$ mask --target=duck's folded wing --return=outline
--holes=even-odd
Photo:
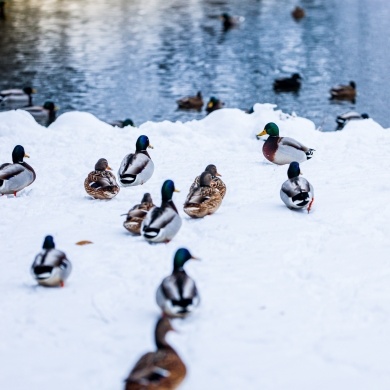
[[[127,174],[136,175],[143,171],[143,170],[149,162],[150,160],[145,154],[141,153],[137,153],[133,154],[130,154],[127,156],[125,158],[122,162],[119,171],[121,175],[123,174]]]
[[[0,180],[8,180],[13,177],[16,176],[24,171],[24,167],[19,164],[11,164],[7,163],[9,164],[3,164],[1,168],[0,169]]]
[[[288,137],[282,137],[279,144],[293,147],[299,150],[305,151],[305,152],[310,149],[296,140],[292,138]]]
[[[157,382],[161,379],[169,376],[169,372],[161,368],[156,365],[156,353],[150,352],[141,357],[131,372],[126,382],[134,382],[142,384],[145,384],[153,382]]]
[[[175,278],[172,276],[168,276],[163,280],[162,285],[162,289],[164,294],[167,299],[172,300],[180,300],[180,293],[177,286]]]
[[[149,225],[149,227],[154,228],[161,228],[167,225],[174,219],[176,215],[175,211],[170,208],[161,208],[155,207],[155,208],[151,210],[148,214],[149,218],[145,221],[146,225]]]

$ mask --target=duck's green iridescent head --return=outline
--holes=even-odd
[[[299,163],[294,161],[290,163],[287,173],[289,179],[300,176],[301,171],[300,173],[300,168]]]
[[[174,270],[179,270],[183,268],[185,263],[189,260],[192,259],[198,260],[196,257],[192,256],[188,249],[184,248],[181,248],[177,250],[175,255],[174,258]]]
[[[25,153],[24,147],[20,145],[16,145],[13,150],[12,155],[12,159],[13,163],[22,163],[24,157],[29,157],[29,155]]]
[[[136,150],[137,152],[144,151],[148,148],[152,148],[153,150],[153,146],[149,144],[149,139],[146,135],[142,135],[138,137],[136,144]]]
[[[53,236],[49,235],[45,237],[44,242],[42,248],[45,249],[51,249],[55,248],[55,244],[54,241]]]
[[[170,201],[172,198],[173,192],[180,192],[179,190],[175,189],[175,186],[173,181],[171,180],[166,180],[163,184],[161,191],[162,195],[162,201],[165,202]]]
[[[264,129],[260,134],[259,132],[258,136],[262,136],[267,134],[270,136],[278,137],[279,135],[279,130],[278,126],[274,123],[272,122],[268,122],[270,123],[266,124]]]

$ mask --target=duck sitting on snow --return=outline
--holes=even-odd
[[[162,195],[162,202],[160,207],[154,207],[150,209],[142,223],[141,230],[141,234],[147,241],[159,243],[163,242],[167,243],[176,235],[180,228],[182,223],[181,217],[179,215],[177,209],[172,200],[173,192],[179,192],[175,187],[173,180],[166,180],[163,184],[161,191]]]
[[[39,106],[23,107],[22,109],[28,112],[34,117],[37,122],[41,122],[48,126],[55,121],[56,117],[56,112],[58,109],[52,101],[46,101],[43,106]]]
[[[331,99],[346,100],[354,101],[356,97],[356,84],[354,81],[350,81],[349,85],[338,85],[334,87],[332,87],[330,91],[331,97]]]
[[[140,231],[142,222],[146,216],[148,211],[155,206],[153,203],[150,193],[145,193],[141,201],[141,203],[134,206],[128,212],[126,220],[123,225],[129,232],[135,235],[140,235],[141,233]]]
[[[138,137],[136,144],[136,151],[125,156],[122,161],[118,173],[118,177],[119,183],[123,186],[131,186],[142,185],[150,179],[154,171],[154,164],[149,155],[146,149],[149,148],[153,149],[153,146],[149,144],[149,139],[145,134]]]
[[[0,91],[0,103],[3,104],[15,105],[19,106],[32,106],[32,94],[36,93],[36,90],[30,87],[25,87],[22,89],[14,89],[4,90]]]
[[[280,196],[282,200],[288,208],[293,209],[307,209],[309,213],[314,200],[314,190],[311,184],[304,178],[300,176],[301,174],[300,167],[298,162],[291,162],[287,172],[288,180],[284,182],[281,188],[280,192]]]
[[[224,106],[224,102],[223,102],[215,97],[211,97],[206,107],[206,111],[208,114],[216,110],[220,109]]]
[[[206,167],[205,172],[209,172],[212,176],[212,180],[215,184],[215,188],[218,189],[222,198],[223,199],[226,193],[226,186],[224,182],[219,178],[222,176],[219,172],[218,174],[217,167],[213,164],[211,164]],[[199,186],[200,175],[194,179],[194,181],[189,190],[190,194],[194,188]]]
[[[116,127],[123,128],[127,126],[135,127],[135,125],[132,119],[128,118],[124,120],[116,120],[110,123],[113,127]]]
[[[299,90],[301,86],[301,77],[298,73],[294,73],[291,77],[283,78],[276,79],[273,84],[273,87],[276,92],[294,92]]]
[[[29,157],[29,155],[25,153],[23,146],[17,145],[13,150],[12,154],[12,158],[13,164],[9,163],[2,164],[0,167],[0,195],[9,194],[14,194],[15,197],[17,195],[15,194],[34,182],[36,175],[34,169],[28,164],[23,161],[24,157]]]
[[[170,331],[174,330],[171,325],[169,318],[164,316],[158,320],[155,329],[155,337],[156,351],[146,353],[138,360],[125,382],[125,390],[170,390],[177,389],[180,384],[186,376],[186,367],[179,355],[166,340],[166,334]]]
[[[280,165],[288,164],[294,161],[302,162],[312,158],[314,149],[309,148],[292,138],[288,137],[279,137],[279,128],[275,123],[271,122],[265,126],[263,131],[257,135],[259,137],[267,134],[269,135],[268,139],[264,142],[262,150],[265,158],[271,162]]]
[[[203,107],[204,101],[203,103],[203,98],[200,90],[199,92],[198,90],[197,95],[193,96],[187,96],[178,100],[177,99],[178,108],[183,109],[195,109],[199,110]]]
[[[199,182],[199,186],[193,188],[188,195],[183,209],[186,214],[193,218],[202,218],[208,215],[215,213],[221,205],[222,199],[221,195],[218,189],[215,188],[212,183],[212,175],[208,172],[203,172],[200,177]]]
[[[55,249],[55,244],[51,235],[45,237],[43,245],[43,249],[36,257],[31,268],[31,272],[38,284],[48,287],[56,287],[60,286],[63,287],[66,280],[71,273],[72,267],[64,252]]]
[[[199,305],[200,299],[195,282],[186,273],[184,269],[184,264],[190,259],[199,260],[199,259],[191,255],[187,248],[181,248],[176,251],[173,263],[173,270],[171,275],[164,278],[157,290],[156,295],[156,299],[157,303],[165,314],[172,317],[184,317],[191,313]]]
[[[337,130],[339,130],[343,129],[348,122],[352,120],[357,120],[368,119],[369,115],[365,113],[361,114],[351,111],[337,116],[336,120],[337,126]]]
[[[117,195],[120,189],[116,181],[115,175],[109,170],[111,170],[106,159],[102,158],[95,164],[95,170],[89,173],[85,180],[84,185],[86,192],[92,197],[96,199],[111,199]]]

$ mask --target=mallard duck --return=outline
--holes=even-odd
[[[144,354],[137,362],[125,382],[125,390],[172,390],[177,388],[186,376],[186,367],[177,352],[170,346],[165,337],[168,332],[174,330],[168,318],[164,316],[158,320],[155,330],[155,335],[156,351]]]
[[[300,167],[298,162],[295,161],[290,163],[287,173],[288,177],[288,180],[284,182],[281,188],[280,192],[280,196],[282,200],[288,208],[293,209],[307,209],[309,213],[314,200],[314,190],[311,184],[304,178],[300,176],[301,174]]]
[[[25,87],[22,89],[14,89],[4,90],[0,91],[0,103],[3,104],[30,106],[32,105],[32,94],[36,93],[36,90],[30,87]]]
[[[7,163],[0,165],[0,195],[9,194],[14,194],[15,197],[17,195],[15,194],[34,182],[36,175],[34,169],[30,165],[23,161],[24,157],[29,158],[29,155],[25,153],[23,146],[17,145],[13,150],[12,154],[12,158],[13,164]]]
[[[163,184],[161,191],[162,195],[162,202],[160,207],[154,207],[149,210],[143,222],[142,221],[141,232],[142,236],[148,241],[153,242],[169,242],[177,233],[181,227],[182,221],[172,200],[173,192],[179,192],[175,187],[173,180],[166,180]]]
[[[196,96],[187,96],[176,101],[178,105],[178,108],[183,109],[195,109],[200,110],[204,104],[203,99],[201,92],[202,91],[198,91]]]
[[[230,29],[239,25],[244,19],[243,17],[232,16],[229,14],[225,12],[220,17],[221,21],[222,19],[223,29],[224,31],[228,31]]]
[[[292,92],[297,91],[300,89],[301,85],[301,77],[298,73],[294,73],[291,77],[283,78],[278,79],[274,80],[273,87],[276,92],[282,92],[280,91],[288,92]]]
[[[268,139],[264,142],[262,150],[265,158],[271,162],[280,165],[288,164],[294,161],[302,162],[312,158],[314,150],[303,145],[294,139],[289,137],[279,137],[279,128],[275,123],[271,122],[265,126],[263,131],[257,135],[259,137],[267,134],[269,135]]]
[[[55,121],[56,117],[56,112],[58,109],[52,101],[46,101],[43,106],[39,106],[23,107],[22,109],[28,112],[35,118],[37,122],[41,122],[48,126],[53,122]]]
[[[223,199],[226,193],[226,186],[224,182],[220,178],[222,175],[218,172],[216,166],[213,164],[211,164],[206,167],[205,172],[209,172],[212,176],[212,181],[215,183],[214,187],[219,190],[220,193],[222,198]],[[194,181],[189,190],[190,194],[194,188],[199,186],[200,175],[194,179]]]
[[[44,238],[43,249],[36,257],[31,268],[31,274],[40,285],[48,287],[56,287],[60,286],[63,287],[66,280],[71,273],[72,267],[64,252],[55,249],[55,245],[52,236],[49,235]]]
[[[203,172],[200,177],[199,186],[194,188],[188,195],[183,209],[186,214],[193,218],[202,218],[206,216],[215,213],[220,206],[222,201],[221,195],[218,189],[213,186],[212,175],[208,172]]]
[[[298,6],[297,5],[291,13],[292,17],[296,20],[299,20],[305,17],[305,10],[302,8]]]
[[[365,113],[361,114],[351,111],[337,116],[336,120],[337,126],[337,130],[339,130],[343,129],[348,122],[352,120],[357,120],[368,119],[369,115]]]
[[[132,119],[128,118],[124,120],[116,120],[110,123],[113,127],[116,127],[123,128],[127,126],[135,127],[135,125]]]
[[[140,235],[141,233],[140,231],[142,222],[146,216],[147,212],[153,207],[155,207],[152,200],[150,193],[145,193],[142,199],[140,204],[138,204],[131,208],[127,214],[126,220],[123,225],[129,232],[135,235]]]
[[[184,317],[191,313],[199,304],[200,300],[198,292],[194,281],[186,273],[184,269],[184,264],[191,259],[197,260],[199,259],[193,256],[186,248],[181,248],[176,251],[173,263],[173,270],[171,275],[163,279],[156,293],[156,300],[158,305],[166,315],[173,317]]]
[[[218,99],[214,97],[211,97],[206,107],[207,114],[208,113],[210,113],[223,107],[225,103]]]
[[[84,186],[87,193],[92,197],[96,199],[111,199],[117,195],[120,189],[116,181],[115,175],[109,171],[111,170],[106,159],[102,158],[95,164],[95,170],[89,173],[87,177],[84,182]]]
[[[136,144],[136,151],[125,156],[122,161],[118,173],[118,177],[119,183],[123,186],[132,186],[141,185],[147,182],[151,177],[154,171],[154,164],[149,155],[146,149],[149,148],[153,149],[153,146],[149,144],[149,139],[145,134],[138,137]]]
[[[354,101],[356,97],[356,84],[354,81],[350,81],[349,85],[338,85],[334,87],[332,87],[330,91],[331,97],[331,99],[345,100],[349,100]]]

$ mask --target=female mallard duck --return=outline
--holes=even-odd
[[[120,189],[116,181],[115,175],[109,171],[111,170],[106,159],[102,158],[98,160],[95,166],[95,170],[89,173],[85,180],[84,185],[86,192],[92,197],[96,199],[111,199],[117,195]]]
[[[282,200],[288,208],[293,209],[307,209],[309,213],[314,200],[314,190],[311,184],[304,178],[300,177],[301,173],[299,163],[294,161],[295,162],[291,162],[287,172],[288,180],[284,182],[281,188],[280,192],[280,196]]]
[[[273,84],[273,87],[276,92],[295,92],[299,90],[301,86],[301,77],[298,73],[294,73],[291,77],[276,79]]]
[[[128,118],[124,120],[116,120],[110,123],[113,127],[116,127],[123,128],[127,126],[135,127],[135,125],[132,119]]]
[[[23,157],[30,157],[26,154],[22,145],[16,145],[12,153],[12,158],[13,164],[7,163],[0,165],[0,195],[9,194],[14,194],[16,197],[16,193],[34,182],[36,175],[34,169],[30,165],[23,161]]]
[[[160,207],[154,207],[150,209],[142,223],[141,229],[141,233],[146,240],[150,242],[169,242],[177,233],[181,227],[182,221],[172,200],[173,192],[180,192],[175,189],[174,182],[171,180],[166,180],[163,184],[161,192],[162,194],[162,202]]]
[[[56,117],[56,112],[58,109],[52,101],[46,101],[43,106],[34,106],[21,108],[24,110],[28,112],[34,117],[37,122],[43,123],[47,126],[48,126],[55,121]]]
[[[331,99],[345,100],[349,100],[354,101],[356,97],[356,84],[354,81],[350,81],[349,85],[338,85],[330,89]]]
[[[222,175],[217,172],[217,169],[215,165],[211,164],[206,167],[205,172],[209,172],[212,176],[212,181],[213,181],[215,185],[214,187],[219,190],[220,194],[222,198],[223,199],[226,193],[226,186],[225,184],[220,178]],[[195,179],[189,190],[190,194],[194,188],[199,186],[200,175],[195,178]]]
[[[31,270],[32,275],[40,285],[48,287],[57,287],[59,286],[63,287],[66,280],[71,273],[72,267],[64,252],[55,249],[55,244],[51,235],[45,237],[43,245],[43,249],[36,257],[32,265]]]
[[[206,110],[208,114],[214,111],[222,108],[224,104],[225,103],[215,97],[211,97],[206,107]]]
[[[279,127],[274,123],[270,121],[265,127],[263,131],[257,135],[259,137],[268,134],[269,136],[263,145],[262,151],[265,158],[271,162],[280,165],[288,164],[294,161],[302,162],[310,159],[313,155],[314,149],[310,149],[294,139],[289,137],[279,137]]]
[[[183,209],[186,214],[193,218],[202,218],[206,216],[215,213],[220,206],[222,201],[221,195],[218,189],[215,188],[212,179],[212,175],[208,172],[203,172],[200,177],[199,182],[199,186],[194,188],[188,195]]]
[[[299,20],[305,17],[305,10],[302,8],[298,6],[297,5],[291,13],[292,17],[296,20]]]
[[[173,264],[173,271],[171,275],[163,279],[156,293],[156,299],[157,303],[165,314],[172,317],[184,317],[191,313],[199,305],[200,299],[195,283],[186,273],[184,269],[184,265],[189,259],[199,260],[192,255],[186,248],[181,248],[176,251]]]
[[[22,89],[14,89],[4,90],[0,91],[0,103],[5,104],[21,106],[32,106],[32,94],[36,93],[36,90],[30,87],[25,87]]]
[[[129,232],[135,235],[140,235],[141,233],[140,231],[142,222],[146,216],[148,211],[153,207],[155,207],[152,200],[150,193],[145,193],[141,201],[141,203],[136,205],[129,210],[126,220],[123,225]]]
[[[176,101],[179,109],[195,109],[200,110],[204,104],[202,96],[201,91],[198,91],[196,96],[187,96]]]
[[[172,390],[177,388],[186,376],[186,367],[178,354],[168,343],[165,338],[168,332],[174,330],[171,325],[170,320],[166,317],[162,317],[157,322],[155,330],[155,335],[156,351],[144,354],[137,362],[125,382],[125,390]]]
[[[141,185],[148,181],[154,172],[154,164],[149,155],[146,149],[149,148],[153,149],[153,146],[149,142],[149,137],[142,135],[138,137],[136,144],[136,151],[125,156],[122,161],[118,173],[118,180],[122,186],[132,186]]]

